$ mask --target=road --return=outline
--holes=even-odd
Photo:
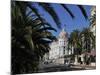
[[[73,65],[69,66],[65,64],[56,64],[50,63],[52,64],[43,64],[39,65],[39,72],[38,70],[39,73],[48,72],[54,72],[65,71],[69,71],[82,70],[86,70],[95,69],[95,67],[88,67],[77,65]]]

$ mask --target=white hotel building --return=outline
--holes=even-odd
[[[45,54],[45,61],[49,61],[48,60],[53,62],[54,63],[64,64],[66,59],[64,57],[65,55],[69,55],[73,52],[70,50],[68,50],[68,33],[64,30],[66,29],[62,29],[62,30],[59,35],[57,39],[57,41],[53,41],[50,45],[50,49],[51,48],[49,52],[50,53]],[[48,58],[47,59],[47,57],[48,57]]]

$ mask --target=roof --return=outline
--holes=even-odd
[[[67,39],[68,38],[68,34],[65,30],[64,28],[63,28],[59,35],[59,38],[62,38]]]

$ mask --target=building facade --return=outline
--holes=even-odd
[[[50,45],[51,51],[50,49],[49,56],[50,54],[49,59],[55,59],[60,57],[64,57],[64,55],[68,54],[67,47],[68,41],[67,36],[69,35],[65,32],[64,28],[60,33],[58,38],[57,41],[53,41]]]
[[[57,41],[53,41],[50,45],[50,49],[48,54],[47,53],[46,56],[47,59],[47,54],[48,56],[48,61],[50,61],[54,63],[62,64],[66,63],[66,60],[68,60],[64,57],[71,54],[72,53],[71,50],[68,50],[68,34],[65,30],[64,28],[63,28],[59,35],[57,39]]]

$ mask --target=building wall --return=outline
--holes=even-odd
[[[49,60],[53,60],[55,63],[64,64],[64,56],[67,55],[71,54],[73,52],[69,51],[68,50],[68,37],[67,32],[63,29],[60,33],[58,39],[57,37],[57,41],[53,41],[50,45],[50,49],[51,48],[49,52]]]

